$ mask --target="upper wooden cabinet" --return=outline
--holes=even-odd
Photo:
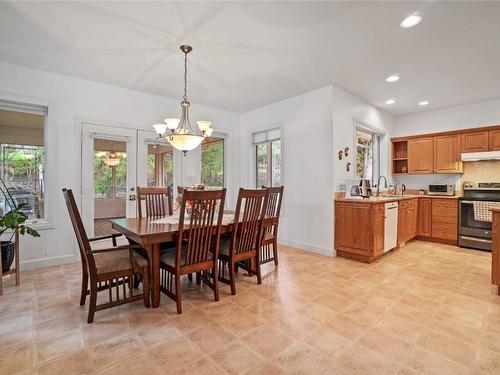
[[[489,139],[489,150],[492,151],[496,151],[500,150],[500,129],[498,130],[490,130],[489,133],[488,137]]]
[[[434,173],[461,173],[463,170],[463,164],[461,160],[461,138],[460,134],[456,134],[452,135],[434,136]]]
[[[488,151],[489,147],[488,140],[488,131],[481,131],[475,132],[465,133],[461,134],[462,152],[477,152]]]
[[[426,137],[424,138],[414,138],[408,140],[408,173],[433,173],[434,167],[434,137]]]

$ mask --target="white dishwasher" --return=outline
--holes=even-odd
[[[384,242],[384,253],[395,248],[397,246],[398,220],[398,201],[394,202],[389,202],[385,204]]]

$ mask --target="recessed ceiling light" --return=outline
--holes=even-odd
[[[420,106],[425,106],[429,104],[429,101],[428,101],[424,100],[426,101],[421,101],[417,104]]]
[[[389,99],[385,101],[385,105],[386,104],[390,105],[395,103],[395,100],[393,99]]]
[[[386,78],[386,82],[395,82],[399,80],[400,78],[401,77],[397,74],[393,74],[395,75],[391,75]]]
[[[403,28],[410,28],[415,26],[419,24],[422,20],[422,16],[420,13],[416,12],[414,12],[406,17],[400,24],[400,27]]]

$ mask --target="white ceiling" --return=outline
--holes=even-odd
[[[176,98],[182,95],[183,56],[177,47],[185,41],[194,47],[189,64],[188,93],[192,101],[238,112],[242,112],[328,85],[335,84],[361,96],[373,104],[399,115],[442,107],[465,104],[500,97],[500,2],[442,2],[432,1],[410,2],[350,2],[80,2],[52,3],[0,2],[0,60],[21,64],[45,70]],[[415,10],[425,14],[422,23],[416,27],[404,30],[399,27],[401,20]],[[390,73],[401,73],[400,82],[389,84],[384,81]],[[426,108],[417,107],[417,102],[424,99],[432,101]],[[396,104],[390,106],[383,103],[390,98],[396,99]]]

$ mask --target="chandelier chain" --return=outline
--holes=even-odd
[[[185,66],[184,79],[184,94],[183,99],[186,100],[187,100],[188,96],[187,98],[187,52],[185,52],[185,61],[184,68]]]

